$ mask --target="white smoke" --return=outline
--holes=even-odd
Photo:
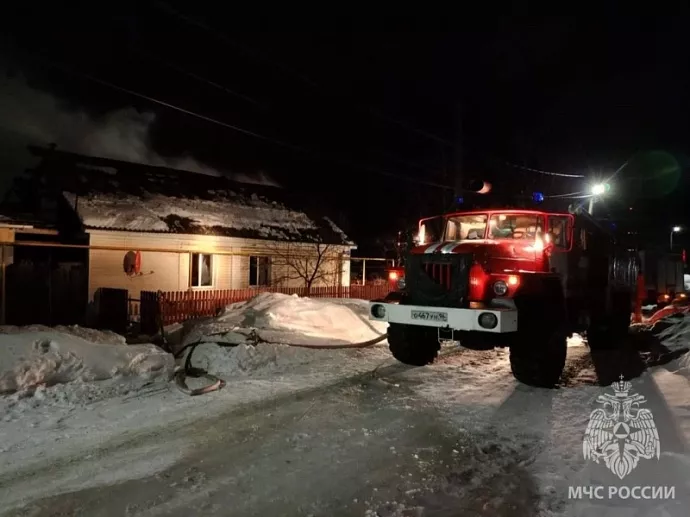
[[[9,141],[21,147],[20,151],[25,153],[25,146],[31,144],[44,146],[54,143],[58,149],[86,155],[166,167],[215,176],[226,176],[234,180],[249,183],[279,186],[264,173],[250,174],[224,173],[202,163],[187,154],[175,157],[163,157],[152,149],[149,136],[151,126],[155,120],[156,114],[149,112],[139,112],[133,108],[117,110],[98,117],[79,110],[69,109],[65,103],[49,93],[32,88],[22,78],[8,78],[3,74],[0,80],[0,130],[6,137],[5,147]]]

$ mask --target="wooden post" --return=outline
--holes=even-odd
[[[13,261],[14,254],[14,250],[7,247],[6,244],[10,244],[14,242],[14,230],[11,228],[0,228],[0,311],[0,324],[6,324],[6,286],[7,282],[6,278],[7,268],[7,263]]]
[[[337,297],[342,299],[343,288],[342,290],[343,284],[343,260],[344,254],[341,252],[338,256],[338,263],[337,267],[338,275],[338,288]]]

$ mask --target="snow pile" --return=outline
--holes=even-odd
[[[126,345],[123,338],[114,334],[76,328],[57,330],[15,329],[4,327],[0,336],[0,395],[18,392],[30,393],[43,388],[66,383],[87,383],[112,379],[133,378],[138,381],[143,379],[168,378],[175,366],[172,357],[153,345]]]
[[[82,221],[87,227],[144,231],[176,231],[175,222],[171,221],[171,217],[184,220],[186,226],[205,228],[219,227],[226,229],[255,231],[260,236],[281,239],[299,236],[302,231],[313,231],[318,229],[317,224],[303,212],[291,210],[280,204],[263,199],[254,194],[250,197],[245,197],[229,192],[210,191],[211,199],[174,198],[159,194],[146,194],[142,196],[94,194],[77,198],[73,192],[63,192],[64,196],[72,206],[76,203],[78,213]]]
[[[368,302],[363,300],[343,299],[323,299],[302,297],[277,293],[263,293],[247,301],[234,304],[227,307],[224,314],[197,326],[185,337],[184,344],[199,340],[209,342],[222,342],[233,344],[252,342],[252,330],[256,331],[261,340],[281,344],[301,344],[325,346],[358,343],[374,339],[386,333],[387,323],[368,320]]]
[[[286,372],[299,373],[304,373],[300,367],[320,360],[319,365],[324,366],[324,362],[329,362],[333,357],[333,352],[271,344],[261,344],[255,345],[242,344],[235,346],[220,346],[214,343],[204,343],[196,348],[193,354],[192,363],[194,367],[201,368],[226,380],[245,375],[260,376]],[[328,364],[328,369],[334,366]]]
[[[368,302],[362,300],[340,299],[314,299],[275,293],[263,293],[247,301],[228,306],[223,315],[198,324],[189,330],[181,341],[182,346],[197,342],[205,343],[196,348],[193,354],[192,364],[222,377],[231,378],[238,375],[250,374],[254,376],[282,372],[307,372],[309,368],[298,368],[304,365],[317,364],[321,369],[333,368],[337,370],[346,367],[346,363],[361,361],[362,350],[328,350],[329,347],[367,342],[385,335],[388,324],[368,321]],[[286,345],[305,345],[313,348],[306,348]],[[380,357],[389,357],[386,350]]]
[[[652,331],[659,340],[661,344],[671,351],[690,346],[690,314],[686,312],[674,314],[658,321],[652,326]]]

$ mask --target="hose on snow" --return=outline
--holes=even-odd
[[[188,350],[183,367],[176,371],[174,376],[176,385],[183,393],[193,396],[201,395],[222,389],[227,384],[224,380],[214,375],[210,374],[204,369],[193,367],[191,361],[193,353],[198,346],[205,343],[212,343],[214,342],[200,339],[184,346],[173,355],[176,359],[180,357]],[[333,345],[307,344],[285,343],[276,343],[263,339],[254,329],[249,337],[252,339],[254,345],[259,343],[276,344],[284,345],[294,347],[316,349],[347,349],[364,348],[369,347],[381,342],[387,338],[387,334],[383,334],[370,340],[358,343],[349,343]],[[211,384],[198,388],[189,388],[186,383],[186,377],[195,378],[199,378],[203,377],[209,380]],[[224,335],[225,332],[211,333],[207,336],[220,335]]]

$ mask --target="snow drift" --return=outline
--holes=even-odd
[[[660,343],[671,351],[686,347],[690,344],[690,313],[686,312],[681,312],[670,315],[657,321],[651,328],[652,333],[659,339]]]
[[[32,392],[38,388],[73,382],[86,383],[111,379],[134,378],[141,379],[168,378],[174,369],[174,362],[171,356],[153,345],[126,345],[123,338],[115,334],[76,327],[51,329],[37,327],[22,329],[3,327],[0,336],[0,394],[10,394],[16,392]]]
[[[295,373],[308,371],[312,363],[323,369],[333,368],[342,369],[361,361],[361,350],[328,350],[329,347],[366,342],[384,336],[388,324],[368,321],[368,302],[362,300],[342,299],[314,299],[275,293],[263,293],[247,301],[229,305],[221,316],[196,324],[186,331],[181,346],[199,342],[203,343],[195,350],[192,361],[193,365],[225,378],[241,375],[260,375],[287,372]],[[304,345],[319,348],[309,349],[286,345]],[[386,351],[381,357],[389,357]]]
[[[197,341],[237,344],[252,342],[251,331],[255,331],[261,340],[279,344],[311,344],[324,346],[356,343],[371,340],[386,333],[387,323],[368,320],[368,302],[363,300],[345,299],[327,299],[311,298],[275,293],[263,293],[247,301],[234,304],[227,307],[222,315],[197,325],[185,336],[184,344]]]

